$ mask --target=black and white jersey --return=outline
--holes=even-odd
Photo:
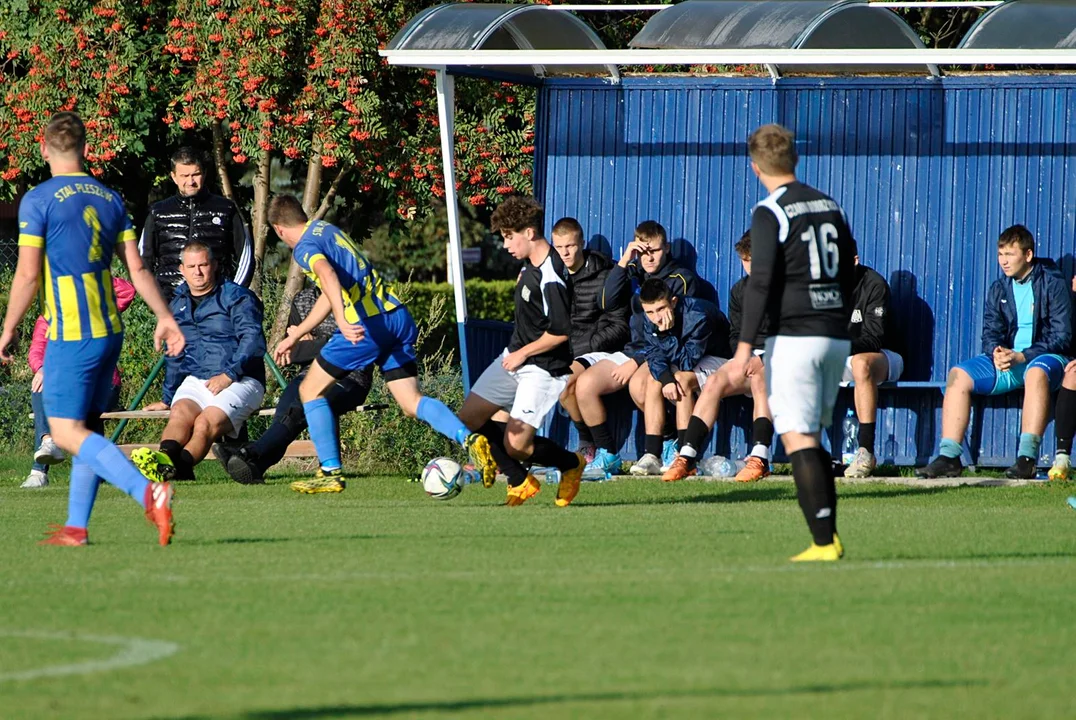
[[[529,260],[525,261],[517,282],[515,294],[514,330],[508,349],[513,352],[537,340],[545,333],[569,337],[571,329],[571,280],[567,269],[560,257],[551,247],[545,260],[538,266],[533,265]],[[572,357],[570,343],[566,340],[549,351],[529,358],[524,364],[540,367],[556,377],[569,374]]]
[[[769,320],[769,335],[816,336],[840,339],[849,338],[848,325],[854,288],[854,241],[842,209],[832,198],[795,180],[779,188],[757,205],[753,213],[751,230],[752,270],[745,295],[740,341],[755,344],[764,317]]]

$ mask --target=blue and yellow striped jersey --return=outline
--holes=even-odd
[[[76,341],[107,337],[123,331],[109,269],[116,244],[135,240],[135,234],[120,195],[87,174],[77,173],[56,176],[30,190],[23,198],[19,207],[19,245],[44,248],[44,273],[41,290],[51,341]]]
[[[341,283],[346,319],[353,324],[359,323],[361,319],[389,312],[404,304],[394,294],[391,284],[385,282],[367,258],[342,230],[324,221],[313,221],[308,223],[293,252],[294,257],[305,274],[320,286],[320,282],[312,269],[317,260],[324,259],[331,265]]]

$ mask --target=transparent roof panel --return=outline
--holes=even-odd
[[[840,49],[844,48],[899,49],[924,47],[917,35],[900,17],[884,8],[869,7],[865,0],[687,0],[656,13],[630,43],[632,47],[662,49]],[[892,72],[936,72],[935,68],[923,67],[918,68],[877,66],[786,66],[784,70],[796,73],[834,72],[864,74]]]
[[[470,50],[487,49],[507,50],[516,49],[605,49],[604,45],[590,27],[571,13],[550,10],[541,5],[461,3],[437,6],[421,12],[404,26],[389,43],[388,49]],[[481,69],[507,74],[540,77],[551,74],[587,71],[576,67],[552,66],[535,66],[531,68],[511,67],[486,67]],[[616,67],[607,67],[606,72],[617,76]]]
[[[1070,0],[1011,0],[984,13],[963,39],[959,47],[973,49],[1076,49],[1076,4]]]

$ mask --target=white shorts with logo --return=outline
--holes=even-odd
[[[904,367],[902,355],[887,349],[882,349],[880,352],[886,357],[888,366],[888,375],[885,382],[897,382],[902,374]],[[855,355],[849,355],[845,364],[845,369],[842,378],[842,383],[850,383],[854,381],[852,370],[852,359]]]
[[[575,361],[580,363],[586,369],[591,367],[604,360],[610,361],[618,366],[626,362],[630,359],[625,353],[621,352],[610,353],[604,352],[593,352],[575,358]]]
[[[220,409],[228,418],[233,429],[229,436],[233,438],[237,437],[245,421],[260,408],[265,391],[264,385],[256,379],[247,377],[233,383],[215,396],[207,387],[203,379],[188,375],[177,390],[172,400],[173,406],[181,400],[191,400],[203,410],[211,407]]]
[[[764,354],[769,401],[775,430],[780,436],[790,431],[806,434],[818,432],[831,425],[834,406],[850,347],[850,341],[816,336],[799,337],[778,335],[767,339]]]
[[[728,362],[728,359],[714,356],[704,355],[693,369],[700,389],[705,385],[707,378]]]
[[[512,373],[504,369],[501,362],[508,353],[506,348],[500,356],[491,363],[470,389],[472,393],[509,411],[511,417],[538,429],[542,427],[545,419],[554,408],[567,384],[570,375],[554,377],[546,370],[533,365],[525,365]]]

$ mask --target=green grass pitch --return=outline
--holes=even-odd
[[[109,487],[101,490],[86,549],[35,546],[47,524],[65,520],[66,465],[56,469],[52,488],[20,491],[24,461],[0,461],[0,714],[1,718],[154,718],[272,720],[339,718],[1040,718],[1076,716],[1076,513],[1064,503],[1072,485],[924,490],[891,485],[841,486],[840,529],[848,554],[841,564],[804,567],[786,561],[810,542],[790,482],[746,486],[690,481],[668,486],[649,479],[585,485],[572,508],[556,509],[551,486],[521,508],[502,508],[504,488],[470,487],[452,502],[437,503],[400,478],[354,478],[343,495],[297,496],[286,485],[297,476],[275,475],[264,488],[233,485],[213,466],[198,484],[178,487],[176,543],[162,549],[134,503]]]

